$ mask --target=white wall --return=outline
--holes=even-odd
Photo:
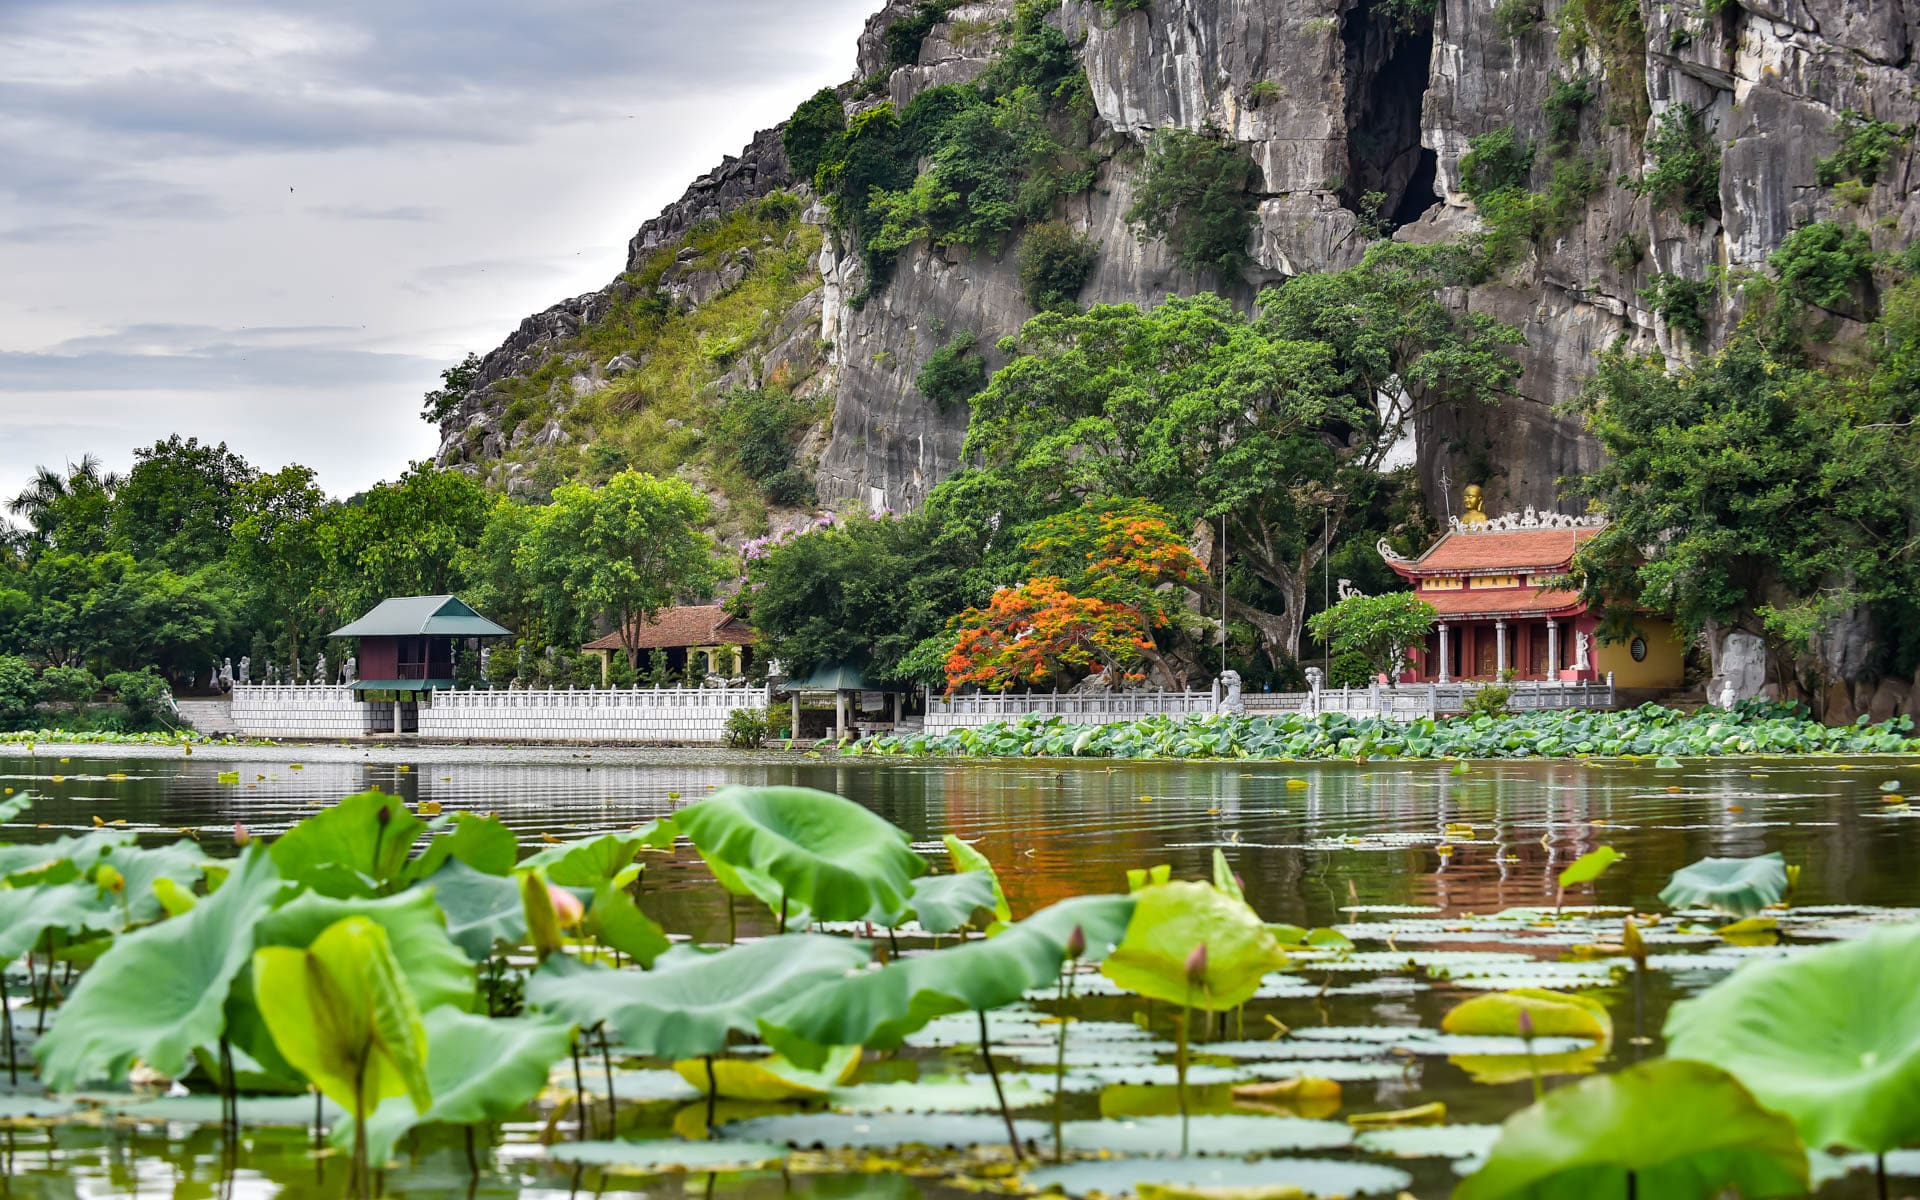
[[[351,688],[328,685],[236,685],[231,693],[230,718],[245,737],[328,739],[359,738],[375,732],[391,732],[394,707],[390,704],[368,704],[356,700]]]
[[[419,710],[419,736],[443,740],[722,743],[729,714],[738,709],[766,710],[769,694],[761,688],[733,689],[630,689],[622,690],[441,692]]]

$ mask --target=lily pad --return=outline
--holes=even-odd
[[[1219,1115],[1194,1117],[1188,1122],[1192,1151],[1195,1156],[1222,1155],[1245,1156],[1347,1148],[1354,1141],[1352,1130],[1342,1123],[1281,1117]],[[1183,1141],[1181,1120],[1178,1116],[1066,1122],[1062,1128],[1062,1140],[1069,1150],[1134,1155],[1179,1155]]]
[[[767,1167],[783,1161],[788,1155],[787,1146],[764,1142],[662,1140],[652,1141],[604,1141],[561,1143],[548,1148],[548,1157],[557,1161],[590,1165],[615,1174],[668,1174],[748,1171]]]
[[[1274,935],[1243,900],[1238,900],[1203,882],[1171,882],[1149,885],[1131,893],[1136,906],[1124,940],[1104,961],[1101,971],[1121,987],[1151,999],[1217,1011],[1238,1007],[1252,997],[1265,975],[1284,959]],[[1198,983],[1187,978],[1190,955],[1205,946],[1204,969]]]
[[[729,1123],[718,1132],[725,1138],[784,1144],[798,1148],[855,1149],[883,1149],[912,1146],[946,1149],[965,1149],[976,1145],[1004,1143],[1007,1127],[999,1115],[948,1114],[933,1122],[918,1114],[870,1114],[808,1113],[757,1118]],[[1015,1121],[1015,1132],[1024,1144],[1051,1144],[1051,1126],[1040,1121]]]
[[[729,1099],[757,1101],[794,1101],[820,1098],[849,1079],[860,1066],[862,1055],[860,1047],[841,1047],[819,1071],[803,1071],[777,1055],[751,1059],[726,1058],[709,1060],[689,1059],[674,1063],[673,1071],[702,1094],[707,1093],[710,1083],[718,1096]]]
[[[1377,1164],[1302,1158],[1275,1159],[1246,1162],[1218,1159],[1130,1159],[1074,1163],[1031,1170],[1021,1178],[1030,1189],[1060,1191],[1072,1197],[1138,1195],[1143,1185],[1182,1190],[1256,1189],[1266,1195],[1274,1188],[1290,1186],[1318,1197],[1391,1196],[1411,1185],[1412,1179],[1405,1171]]]
[[[951,1113],[994,1110],[1000,1107],[989,1076],[983,1074],[952,1078],[902,1082],[861,1084],[832,1090],[827,1102],[833,1110],[845,1113]],[[1002,1075],[1001,1082],[1009,1109],[1031,1108],[1052,1102],[1052,1092],[1033,1085],[1026,1076]]]
[[[38,1096],[19,1094],[0,1094],[0,1122],[16,1120],[43,1120],[65,1116],[77,1112],[77,1106],[72,1100],[48,1096]]]
[[[1484,1157],[1500,1135],[1501,1127],[1490,1125],[1438,1125],[1386,1127],[1365,1130],[1356,1135],[1354,1142],[1356,1148],[1370,1153],[1399,1158],[1436,1158],[1463,1159]]]
[[[1507,1037],[1574,1037],[1609,1043],[1612,1036],[1612,1020],[1605,1006],[1592,998],[1535,989],[1519,989],[1473,997],[1455,1006],[1442,1020],[1442,1029],[1451,1034],[1489,1035]],[[1522,1017],[1531,1025],[1528,1031],[1521,1030]]]
[[[1735,917],[1750,916],[1779,901],[1787,892],[1788,876],[1783,856],[1778,852],[1751,858],[1707,858],[1674,872],[1659,899],[1673,909],[1705,906]]]
[[[114,1117],[138,1122],[151,1121],[216,1125],[221,1119],[225,1099],[217,1095],[203,1095],[151,1097],[108,1107]],[[315,1115],[314,1097],[306,1095],[286,1096],[242,1096],[237,1099],[241,1125],[269,1127],[312,1127]],[[321,1104],[321,1124],[330,1129],[342,1119],[343,1109],[324,1099]]]

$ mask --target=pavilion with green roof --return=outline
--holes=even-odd
[[[352,685],[357,693],[416,694],[455,687],[455,656],[461,644],[513,636],[510,631],[487,619],[456,596],[440,595],[388,598],[354,622],[330,634],[332,638],[357,639],[358,677]]]

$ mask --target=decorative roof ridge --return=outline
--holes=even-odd
[[[1575,531],[1585,529],[1600,529],[1610,523],[1604,515],[1572,515],[1549,510],[1543,511],[1528,505],[1522,512],[1505,514],[1480,523],[1468,524],[1457,516],[1449,517],[1449,530],[1421,555],[1410,558],[1395,551],[1385,537],[1379,538],[1376,550],[1388,564],[1414,566],[1429,556],[1453,534],[1476,535],[1526,532]]]

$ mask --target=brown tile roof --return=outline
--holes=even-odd
[[[719,605],[677,606],[660,612],[655,619],[640,626],[625,641],[615,632],[583,646],[586,651],[633,649],[679,648],[733,644],[750,645],[757,641],[750,627]]]
[[[1571,615],[1583,610],[1579,593],[1574,591],[1545,590],[1524,586],[1516,588],[1421,592],[1419,597],[1432,605],[1443,620],[1486,617]]]
[[[1402,576],[1417,577],[1424,575],[1507,570],[1524,573],[1567,569],[1578,546],[1601,530],[1594,528],[1448,533],[1423,556],[1408,563],[1388,562]]]

